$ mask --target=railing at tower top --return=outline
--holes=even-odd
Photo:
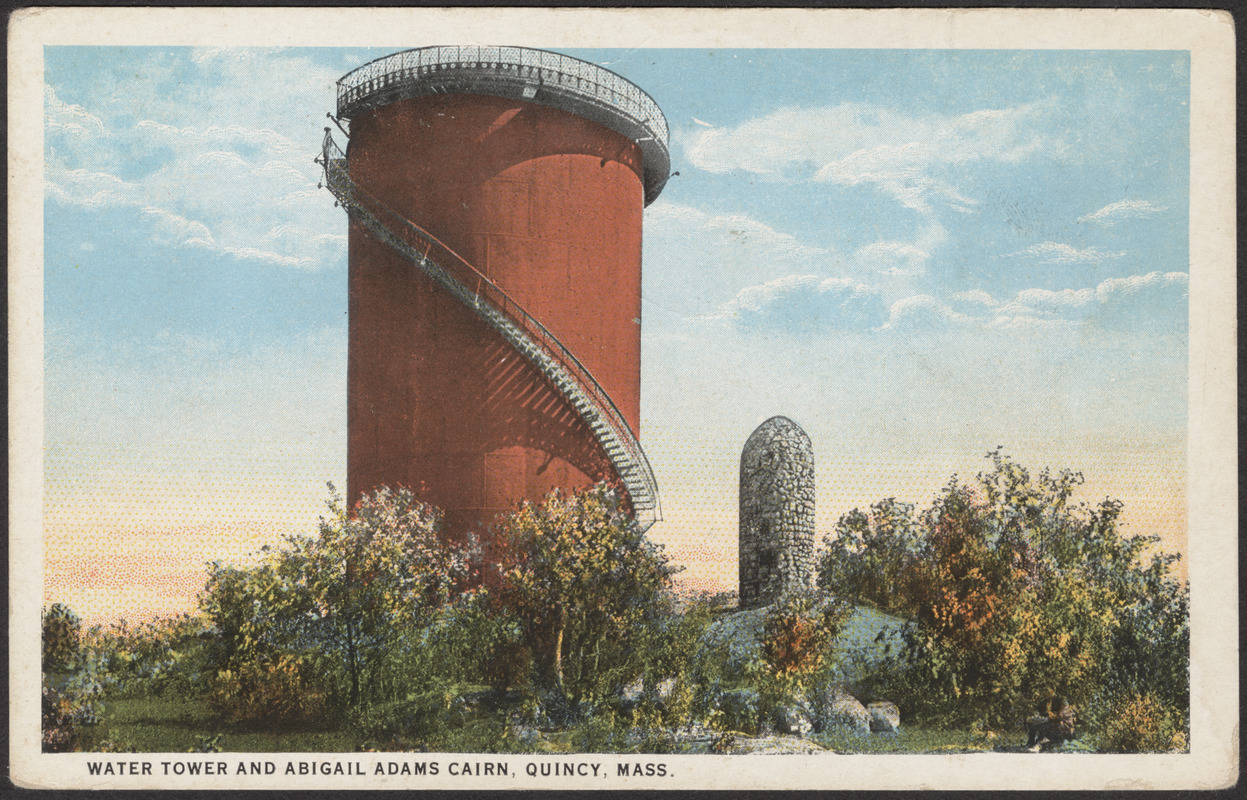
[[[616,405],[586,367],[542,324],[493,281],[432,234],[396,212],[355,183],[350,176],[347,158],[326,130],[321,160],[327,186],[343,207],[360,218],[371,231],[483,317],[509,339],[519,339],[520,352],[546,375],[573,405],[597,437],[626,490],[638,524],[643,531],[662,518],[656,480],[639,442]]]
[[[665,118],[657,104],[649,95],[627,79],[601,66],[559,53],[529,48],[502,46],[435,46],[402,51],[368,62],[339,79],[337,100],[338,116],[349,116],[349,110],[360,100],[388,83],[445,69],[486,69],[511,72],[557,86],[566,91],[574,91],[627,112],[639,123],[651,129],[664,147],[668,146],[669,132]]]
[[[606,68],[560,53],[521,47],[479,46],[435,46],[402,51],[368,62],[337,80],[337,119],[352,119],[372,109],[404,99],[433,94],[458,93],[488,95],[516,99],[561,109],[602,125],[632,140],[640,148],[646,205],[656,200],[670,176],[669,126],[657,103],[637,85]]]

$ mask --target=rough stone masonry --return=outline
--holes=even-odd
[[[771,604],[785,595],[813,587],[814,506],[814,455],[810,438],[797,424],[783,416],[775,416],[760,425],[745,442],[741,458],[739,500],[739,603],[741,609],[756,608]]]

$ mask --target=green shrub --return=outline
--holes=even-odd
[[[638,709],[638,726],[647,729],[683,727],[690,722],[695,708],[699,678],[697,672],[698,644],[717,615],[716,609],[707,598],[696,598],[681,612],[661,617],[643,630],[638,638],[638,648],[645,667],[644,676],[645,691]]]
[[[103,699],[111,681],[103,661],[93,652],[85,649],[80,652],[71,672],[47,674],[43,677],[41,706],[43,746],[45,752],[63,752],[93,749],[95,730],[101,721],[104,708]]]
[[[82,628],[80,620],[68,606],[60,603],[55,603],[42,611],[42,668],[45,673],[65,673],[74,669],[80,654]]]
[[[212,635],[206,618],[183,614],[177,616],[153,619],[132,626],[124,619],[106,628],[94,626],[83,636],[83,649],[99,662],[107,674],[114,696],[174,696],[183,697],[205,693],[214,673],[209,660]]]
[[[633,747],[629,741],[627,725],[622,723],[613,710],[602,713],[585,715],[569,730],[569,739],[574,752],[599,753],[619,753],[632,751]]]
[[[1135,693],[1122,698],[1097,720],[1099,731],[1092,737],[1096,748],[1103,752],[1126,752],[1130,753],[1180,751],[1187,751],[1186,719],[1181,710],[1166,704],[1154,693],[1139,694]]]
[[[306,658],[282,653],[270,662],[247,662],[232,670],[222,670],[211,684],[209,701],[213,709],[228,723],[249,722],[277,726],[325,721],[328,709],[327,696],[317,688],[311,677],[313,672]]]
[[[348,510],[336,495],[330,500],[331,517],[321,520],[316,536],[290,536],[278,548],[263,547],[259,564],[244,570],[214,562],[199,605],[217,632],[208,661],[222,674],[214,691],[219,706],[231,709],[229,717],[245,713],[236,699],[254,695],[283,713],[297,715],[292,694],[300,680],[291,675],[290,659],[314,652],[317,672],[326,695],[341,707],[405,695],[406,691],[393,654],[403,651],[425,663],[437,663],[420,636],[453,599],[466,575],[466,555],[439,538],[441,512],[417,500],[409,490],[382,488],[364,497]],[[281,672],[265,682],[261,676],[272,669]],[[455,655],[447,651],[443,662]]]
[[[713,729],[725,732],[739,732],[752,735],[758,733],[762,726],[763,717],[762,698],[757,690],[745,688],[724,691],[719,695],[715,710],[709,717],[709,724]]]

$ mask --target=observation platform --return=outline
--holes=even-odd
[[[641,150],[645,205],[652,203],[663,190],[670,174],[669,128],[656,102],[644,91],[625,78],[598,65],[558,53],[523,47],[435,46],[398,52],[366,63],[338,80],[337,117],[351,119],[371,110],[401,100],[436,94],[465,93],[521,100],[559,109],[602,125],[634,141]]]

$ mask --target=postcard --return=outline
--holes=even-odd
[[[1238,780],[1234,31],[1229,14],[1193,10],[229,9],[52,8],[17,12],[9,29],[10,754],[14,784],[40,788],[525,789],[1147,789],[1228,787]]]

